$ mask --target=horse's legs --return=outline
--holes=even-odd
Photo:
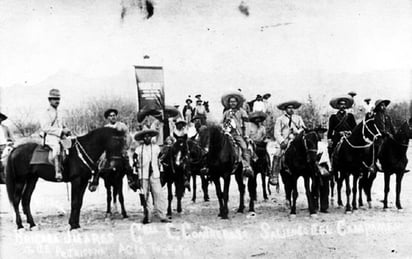
[[[334,202],[334,195],[335,181],[336,177],[337,177],[335,173],[334,172],[330,172],[332,173],[332,177],[330,179],[330,187],[331,201],[332,206]]]
[[[118,212],[117,203],[118,189],[116,187],[116,181],[117,180],[113,179],[113,184],[114,182],[113,187],[113,206],[116,212]]]
[[[172,186],[172,181],[168,180],[167,182],[168,196],[168,201],[167,216],[170,217],[172,216],[172,212],[171,205],[173,199]]]
[[[371,191],[373,182],[376,177],[376,171],[369,173],[369,178],[367,183],[366,192],[367,200],[369,209],[370,208],[372,208],[372,203],[371,205],[372,200],[371,195]]]
[[[111,213],[111,201],[112,199],[111,194],[112,196],[111,191],[111,186],[108,180],[104,179],[104,182],[106,190],[107,206],[106,215],[110,215]]]
[[[195,202],[196,200],[196,174],[194,173],[191,174],[192,178],[193,190],[192,198],[192,202]]]
[[[228,214],[229,210],[228,209],[229,191],[230,184],[231,178],[229,174],[224,180],[223,200],[224,204],[224,212],[223,210],[224,215],[221,217],[224,219],[228,219]],[[244,189],[245,188],[243,184],[243,189]],[[244,194],[244,190],[243,190],[243,194]]]
[[[255,212],[254,207],[254,202],[256,201],[257,193],[256,191],[257,187],[256,180],[256,176],[253,178],[248,178],[248,190],[250,199],[249,200],[249,212]],[[263,175],[262,172],[261,174]]]
[[[123,190],[122,192],[123,186],[123,176],[118,182],[117,187],[115,187],[117,190],[118,195],[119,193],[119,200],[121,207],[121,211],[123,218],[128,218],[128,216],[125,208],[124,201]]]
[[[243,177],[242,174],[236,172],[236,173],[235,177],[237,182],[240,196],[239,199],[239,207],[237,211],[239,213],[243,213],[244,209],[244,199],[245,189],[245,185],[243,181]],[[226,188],[226,179],[225,181],[225,190]],[[225,194],[226,196],[226,191]]]
[[[290,181],[291,187],[292,196],[291,205],[291,215],[296,215],[296,201],[298,197],[297,183],[297,179],[293,178],[293,180],[291,177],[291,183]]]
[[[342,197],[341,193],[343,182],[345,179],[342,175],[342,173],[340,173],[340,176],[336,176],[337,182],[337,190],[338,202],[338,206],[343,206]]]
[[[208,184],[209,184],[207,179],[206,179],[204,175],[201,175],[202,188],[204,196],[204,201],[209,201],[208,188]]]
[[[357,186],[358,182],[358,175],[353,174],[355,175],[353,175],[353,179],[352,192],[353,192],[352,197],[352,206],[353,210],[357,210],[357,204],[356,199],[358,184]]]
[[[366,181],[367,177],[365,174],[363,177],[359,179],[359,200],[358,198],[359,207],[363,206],[363,203],[362,190],[364,191],[366,196],[367,196],[367,185]]]
[[[268,197],[266,187],[266,173],[261,173],[262,188],[263,192],[263,196],[264,200],[268,200]]]
[[[17,229],[19,229],[23,228],[22,221],[19,211],[19,207],[20,201],[22,197],[25,184],[24,182],[17,182],[16,180],[15,185],[15,189],[13,195],[13,203],[12,201],[13,207],[15,212]]]
[[[396,206],[398,210],[402,209],[401,203],[400,201],[401,185],[404,172],[398,172],[396,175]]]
[[[251,195],[250,192],[250,187],[249,187],[252,182],[253,182],[256,187],[254,188],[257,189],[257,174],[259,174],[255,171],[254,171],[255,173],[253,177],[253,178],[248,179],[248,187],[249,195]],[[257,195],[255,195],[254,201],[257,201]]]
[[[346,212],[347,212],[351,211],[350,200],[351,189],[350,188],[350,176],[349,172],[345,172],[344,176],[346,188],[346,194],[347,198],[346,205]]]
[[[310,178],[308,177],[304,177],[304,179],[305,191],[308,202],[309,212],[311,214],[316,214],[315,207],[314,209],[313,197],[311,192],[310,183]],[[316,184],[315,185],[316,187]]]
[[[77,179],[72,180],[72,189],[71,212],[69,220],[69,223],[71,227],[71,230],[75,229],[80,228],[79,222],[80,210],[82,206],[83,199],[84,193],[86,189],[88,183],[87,179],[83,179],[79,177],[75,178]]]
[[[383,201],[384,207],[382,208],[387,209],[388,207],[387,202],[388,194],[390,190],[390,176],[391,176],[389,172],[384,172],[384,199]]]
[[[219,212],[218,216],[223,218],[223,199],[222,195],[223,196],[221,188],[220,180],[219,177],[217,177],[213,179],[215,186],[216,190],[216,194],[218,198],[219,204]]]
[[[30,228],[34,227],[35,225],[31,212],[30,205],[31,197],[36,185],[38,178],[36,177],[31,177],[29,176],[27,180],[26,186],[24,189],[22,199],[23,212],[26,214],[27,222],[30,226]]]

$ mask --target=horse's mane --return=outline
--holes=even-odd
[[[88,139],[92,138],[96,136],[102,136],[106,138],[110,136],[123,136],[125,133],[114,128],[108,127],[101,127],[92,130],[80,136],[78,136],[78,138],[83,139]]]

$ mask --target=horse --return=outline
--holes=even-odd
[[[192,180],[192,187],[193,185],[192,192],[193,190],[192,198],[192,202],[196,202],[196,191],[197,187],[196,180],[196,176],[200,176],[201,180],[201,184],[203,193],[203,198],[205,202],[209,201],[208,188],[209,182],[202,170],[205,166],[206,161],[206,155],[207,153],[205,149],[201,147],[200,143],[193,138],[189,138],[187,143],[189,151],[188,160],[188,165],[190,173]]]
[[[182,200],[185,190],[184,181],[185,183],[185,177],[187,162],[188,149],[187,138],[187,134],[182,137],[177,137],[175,142],[168,150],[164,150],[165,153],[165,157],[161,159],[164,169],[164,181],[166,182],[168,191],[168,202],[167,215],[170,219],[172,216],[172,212],[171,205],[173,198],[172,188],[173,182],[175,186],[175,193],[177,200],[177,212],[180,213],[182,212],[181,200]]]
[[[114,207],[117,208],[117,196],[118,196],[121,208],[121,213],[124,218],[128,218],[124,203],[123,188],[123,181],[125,174],[130,180],[130,175],[134,172],[130,165],[127,159],[125,157],[121,163],[120,163],[118,167],[110,169],[104,163],[99,171],[99,175],[104,181],[104,185],[106,189],[106,195],[107,205],[106,216],[111,216],[111,209],[112,193],[113,195],[113,199]]]
[[[384,198],[383,203],[384,209],[388,209],[387,200],[389,191],[390,181],[390,177],[394,172],[396,176],[396,206],[398,210],[402,210],[400,199],[401,186],[402,180],[408,161],[406,153],[409,145],[409,141],[412,137],[412,118],[410,118],[408,123],[406,120],[400,127],[393,137],[385,137],[382,146],[382,150],[378,158],[382,166],[382,169],[384,173]]]
[[[207,156],[207,164],[209,172],[208,173],[212,181],[214,182],[219,203],[219,212],[218,216],[224,219],[228,219],[228,208],[229,190],[231,175],[235,173],[235,178],[237,182],[240,195],[240,199],[238,211],[236,212],[243,213],[245,207],[244,203],[245,185],[243,181],[243,172],[242,163],[237,161],[238,159],[232,138],[228,133],[224,133],[223,129],[217,125],[212,125],[208,127],[209,133],[209,148]],[[254,208],[255,192],[253,189],[253,181],[248,180],[248,187],[250,198],[249,207],[249,211],[253,216],[255,212]],[[223,192],[221,187],[220,178],[223,178],[224,181]]]
[[[257,159],[251,161],[251,165],[254,172],[253,184],[256,186],[257,184],[257,175],[260,174],[261,176],[261,180],[264,200],[268,200],[268,198],[266,186],[266,178],[269,172],[270,159],[268,154],[266,150],[267,144],[266,142],[256,142],[258,143],[254,143],[255,148],[255,153],[257,157]],[[255,195],[255,198],[257,198],[257,195]]]
[[[370,178],[372,177],[375,172],[375,163],[377,158],[376,153],[376,149],[381,140],[381,134],[375,123],[374,118],[369,118],[371,119],[364,120],[355,127],[349,137],[344,136],[338,144],[333,152],[332,159],[332,167],[331,174],[337,176],[337,183],[338,205],[343,206],[341,195],[341,190],[343,181],[345,179],[347,200],[346,205],[346,212],[350,212],[357,209],[356,199],[358,179],[360,176]],[[353,191],[352,209],[350,203],[350,197],[351,191],[349,178],[351,174],[353,176],[352,193]]]
[[[299,133],[290,143],[284,154],[284,162],[286,166],[282,166],[280,171],[285,190],[286,200],[289,201],[290,209],[290,215],[295,218],[296,214],[296,200],[298,196],[297,184],[298,178],[302,176],[304,179],[304,183],[310,216],[316,214],[316,209],[314,197],[315,190],[311,190],[311,180],[312,182],[312,187],[316,186],[313,183],[319,175],[319,170],[317,166],[317,158],[318,142],[319,140],[317,132],[313,130],[307,130],[309,131]]]
[[[79,219],[83,198],[89,179],[92,178],[91,184],[89,190],[94,191],[98,181],[97,168],[97,161],[105,151],[111,169],[118,166],[124,144],[124,133],[112,128],[105,127],[96,129],[83,136],[72,139],[72,146],[67,157],[64,162],[63,179],[64,182],[71,182],[71,211],[69,221],[70,229],[72,230],[80,228]],[[30,208],[30,200],[38,179],[42,178],[47,181],[56,182],[54,166],[45,164],[33,165],[30,164],[34,151],[39,144],[30,142],[16,147],[8,157],[6,169],[6,184],[9,199],[13,206],[15,213],[17,229],[22,229],[23,227],[19,211],[19,204],[22,200],[23,211],[27,218],[27,222],[31,229],[36,226],[33,219]]]

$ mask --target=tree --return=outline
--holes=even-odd
[[[320,114],[320,107],[314,103],[312,96],[309,93],[308,97],[307,102],[303,103],[302,107],[299,110],[299,115],[303,117],[302,118],[307,128],[310,128],[308,129],[314,128],[319,125],[322,125],[323,119],[321,115]]]
[[[412,114],[412,101],[409,101],[409,103],[405,101],[404,102],[392,103],[388,106],[387,111],[388,115],[391,117],[394,127],[397,128],[406,120],[410,120],[408,119],[411,118]]]

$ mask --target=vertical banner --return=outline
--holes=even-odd
[[[164,83],[163,68],[159,66],[135,66],[135,71],[137,84],[138,98],[139,110],[142,111],[156,110],[161,111],[164,109],[165,102],[164,91]]]

